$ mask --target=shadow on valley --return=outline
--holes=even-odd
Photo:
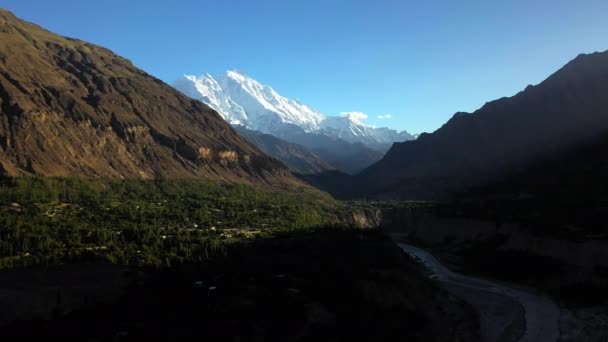
[[[450,297],[419,274],[417,266],[386,237],[377,231],[356,229],[324,228],[314,230],[279,233],[271,237],[244,241],[227,247],[224,254],[201,262],[187,262],[167,268],[132,268],[126,271],[127,284],[122,295],[103,304],[83,305],[70,311],[63,307],[61,289],[54,296],[54,312],[50,319],[31,319],[17,321],[0,329],[1,336],[18,336],[24,339],[47,336],[59,336],[68,341],[93,340],[114,341],[210,339],[216,341],[283,341],[354,340],[463,341],[475,339],[477,334],[476,317],[468,307]],[[85,267],[92,269],[108,267],[92,262]],[[31,269],[10,272],[31,272]]]
[[[436,208],[434,214],[450,224],[450,228],[442,230],[443,241],[427,245],[451,253],[459,258],[453,262],[463,271],[535,287],[543,290],[570,306],[608,305],[608,297],[605,290],[608,286],[608,267],[607,260],[608,233],[605,222],[608,211],[608,184],[605,176],[608,165],[604,152],[608,146],[608,134],[604,133],[586,142],[565,148],[526,164],[511,168],[499,180],[452,194],[451,201]],[[432,230],[431,224],[427,224],[426,230]],[[479,226],[479,230],[471,229],[475,225]],[[418,236],[426,234],[419,230]]]

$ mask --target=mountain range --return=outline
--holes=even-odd
[[[174,83],[182,92],[210,103],[217,111],[138,69],[129,61],[104,48],[75,39],[58,36],[33,24],[20,20],[7,11],[0,11],[0,174],[7,176],[25,175],[127,178],[203,178],[219,180],[234,180],[267,184],[301,184],[286,167],[309,175],[303,177],[306,181],[339,197],[391,199],[436,199],[467,188],[495,182],[526,168],[536,160],[546,158],[559,159],[560,154],[590,142],[600,147],[608,129],[608,52],[580,55],[538,85],[527,87],[515,96],[490,102],[473,113],[457,113],[436,132],[421,134],[417,139],[394,143],[385,156],[377,147],[394,139],[413,139],[405,132],[366,126],[355,112],[339,117],[326,116],[295,100],[290,100],[239,72],[230,71],[220,76],[184,77]],[[282,159],[285,164],[267,155]]]
[[[385,127],[379,128],[366,125],[361,121],[362,113],[346,112],[336,116],[327,116],[303,104],[299,101],[286,98],[277,93],[273,88],[262,84],[239,71],[232,70],[216,76],[205,74],[198,76],[183,76],[173,83],[174,87],[192,98],[200,100],[215,109],[229,123],[236,126],[243,126],[249,130],[272,135],[285,141],[298,144],[313,151],[326,163],[335,168],[351,173],[357,172],[377,161],[390,147],[393,143],[415,139],[412,135],[405,131],[399,132]],[[336,145],[342,146],[336,150]],[[280,156],[275,156],[282,160]]]
[[[316,174],[335,169],[330,165],[308,149],[300,145],[283,140],[271,135],[248,129],[243,126],[233,126],[243,137],[256,146],[260,148],[263,152],[280,160],[286,164],[290,170],[303,174]]]
[[[83,177],[92,178],[200,178],[270,184],[301,184],[290,173],[284,164],[268,156],[242,137],[211,108],[182,94],[158,79],[137,68],[129,61],[104,48],[79,40],[60,36],[17,18],[12,13],[2,10],[0,14],[0,173],[5,176],[28,175]]]
[[[416,140],[394,144],[382,160],[354,176],[331,172],[316,177],[307,177],[308,181],[341,197],[356,197],[406,199],[440,199],[453,192],[498,181],[506,174],[525,168],[537,159],[560,155],[564,151],[596,139],[608,130],[608,52],[580,55],[538,85],[529,87],[512,97],[501,99],[488,103],[474,113],[457,113],[445,124],[433,133],[420,135]]]

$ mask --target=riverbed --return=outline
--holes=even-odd
[[[421,262],[430,273],[430,277],[438,282],[447,290],[455,296],[470,303],[480,312],[480,333],[482,341],[505,341],[536,342],[543,341],[551,342],[559,340],[560,334],[559,328],[560,312],[559,306],[547,296],[525,289],[453,272],[446,267],[428,251],[415,246],[399,242],[399,248]]]

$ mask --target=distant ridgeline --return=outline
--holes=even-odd
[[[348,198],[405,199],[445,199],[453,192],[458,192],[467,188],[492,184],[513,173],[527,168],[538,159],[558,159],[573,149],[605,138],[608,132],[608,51],[579,56],[538,85],[529,87],[511,98],[504,98],[488,103],[472,114],[458,113],[434,133],[420,135],[416,140],[395,144],[380,161],[354,176],[343,175],[333,171],[317,176],[306,177],[309,182],[338,196]],[[587,153],[588,160],[577,160],[582,168],[590,163],[597,164],[605,155],[598,150],[595,154]],[[555,174],[560,170],[547,168],[547,172]],[[554,186],[558,187],[560,182],[554,182]]]
[[[205,103],[217,111],[228,123],[247,131],[246,138],[272,156],[286,163],[292,171],[300,173],[317,173],[321,171],[337,169],[350,174],[358,172],[379,160],[394,142],[401,142],[414,139],[414,136],[405,131],[398,131],[384,127],[371,127],[361,121],[365,114],[354,112],[345,112],[338,116],[327,116],[303,104],[299,101],[286,98],[277,93],[273,88],[262,84],[239,71],[231,70],[216,76],[206,74],[199,76],[183,76],[172,84],[185,94]]]

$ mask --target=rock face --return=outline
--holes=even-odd
[[[521,250],[531,252],[538,255],[554,258],[565,264],[587,269],[591,269],[596,266],[608,267],[608,239],[591,239],[582,237],[576,240],[561,237],[554,235],[540,235],[534,232],[518,223],[498,223],[489,219],[448,216],[439,214],[435,208],[393,208],[383,210],[380,215],[381,221],[378,226],[386,233],[397,239],[407,238],[427,246],[440,247],[462,246],[494,238],[501,237],[500,244],[496,247],[501,250]]]
[[[417,140],[394,144],[384,158],[348,181],[347,189],[358,189],[350,193],[351,197],[414,199],[439,198],[451,191],[492,181],[506,172],[523,166],[537,158],[559,154],[563,150],[596,138],[608,130],[608,52],[579,56],[539,85],[530,87],[510,98],[504,98],[487,104],[473,114],[458,113],[442,127],[433,133],[420,135]]]
[[[362,120],[366,119],[367,115],[357,112],[344,112],[337,116],[328,116],[317,111],[299,101],[282,96],[269,86],[265,85],[237,70],[230,70],[218,75],[184,76],[175,81],[173,85],[185,94],[202,101],[218,111],[226,121],[236,125],[242,125],[250,129],[281,137],[285,136],[289,139],[289,134],[295,126],[308,133],[322,134],[334,139],[339,139],[351,143],[361,143],[370,148],[384,152],[394,143],[414,139],[412,135],[405,131],[398,131],[384,127],[378,128],[366,125]]]
[[[383,213],[381,209],[367,208],[363,209],[359,208],[342,214],[338,216],[336,222],[339,224],[348,226],[352,227],[370,229],[376,229],[380,227],[383,220]]]
[[[381,159],[383,155],[382,152],[372,149],[361,143],[351,143],[339,138],[333,138],[325,134],[307,133],[300,130],[296,130],[289,132],[283,132],[283,135],[276,135],[280,138],[304,147],[313,153],[317,155],[324,161],[336,169],[348,174],[354,174],[359,172]]]
[[[278,94],[273,88],[266,86],[238,71],[228,71],[216,77],[206,74],[199,76],[184,76],[174,82],[174,87],[189,96],[205,103],[216,110],[228,122],[236,127],[241,126],[251,131],[272,135],[287,142],[299,145],[310,151],[332,168],[350,174],[358,173],[378,161],[391,146],[393,142],[414,139],[406,130],[399,132],[385,127],[379,128],[368,126],[361,120],[367,117],[364,113],[346,112],[338,116],[327,116],[295,100],[289,99]],[[290,155],[283,147],[282,158],[269,154],[287,163],[290,168],[294,165],[293,161],[302,155]],[[273,141],[255,139],[254,144],[259,142],[264,145],[255,145],[266,151]],[[293,171],[301,172],[301,168],[292,168]],[[317,169],[315,172],[325,171]]]
[[[0,9],[0,172],[5,175],[35,174],[49,176],[109,177],[113,178],[200,177],[218,180],[233,180],[270,183],[297,183],[283,164],[267,156],[240,136],[214,111],[202,103],[188,98],[161,81],[133,66],[131,62],[101,47],[78,40],[59,36],[17,18],[9,12]]]
[[[314,153],[302,146],[297,144],[288,142],[269,134],[265,134],[257,131],[250,130],[242,126],[234,126],[237,131],[250,142],[259,148],[265,153],[279,160],[289,167],[291,171],[302,174],[313,174],[335,169],[330,165]]]

